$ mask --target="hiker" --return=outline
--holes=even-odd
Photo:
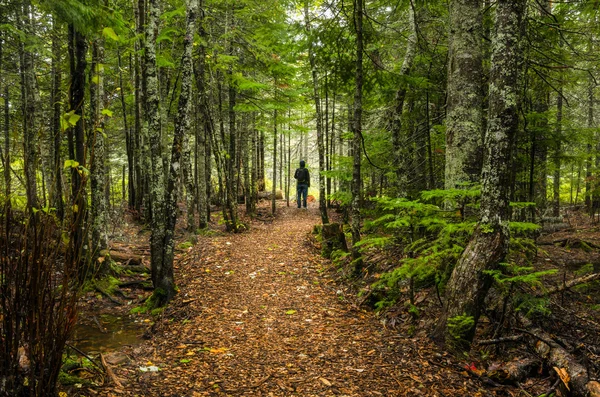
[[[307,201],[308,189],[310,186],[310,175],[308,170],[305,166],[305,161],[301,159],[300,164],[300,168],[297,168],[295,172],[294,177],[297,181],[297,207],[300,208],[302,203],[303,208],[307,210]]]

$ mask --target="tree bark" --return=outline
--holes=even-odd
[[[446,189],[460,188],[461,184],[478,182],[481,174],[483,133],[482,132],[482,47],[481,43],[482,25],[481,0],[451,0],[450,6],[449,59],[448,67],[446,135],[446,152],[445,185]]]
[[[271,207],[271,212],[274,216],[276,212],[276,195],[277,189],[276,191],[277,183],[277,148],[278,134],[277,127],[278,119],[277,121],[278,112],[276,108],[273,112],[273,129],[274,127],[273,134],[273,177],[272,184]]]
[[[410,72],[416,53],[417,42],[416,19],[415,12],[411,1],[409,5],[409,12],[408,16],[409,32],[406,49],[403,61],[399,74],[401,80],[394,99],[394,103],[393,112],[391,118],[391,131],[394,154],[394,160],[396,167],[396,193],[398,197],[405,197],[407,193],[408,177],[407,155],[405,150],[406,146],[401,137],[402,125],[402,118],[407,90],[407,86],[406,79]]]
[[[316,61],[313,47],[314,47],[313,39],[311,33],[311,27],[309,13],[309,0],[306,0],[304,7],[305,29],[308,36],[308,53],[313,85],[313,98],[315,106],[316,118],[316,124],[317,140],[319,163],[319,207],[322,224],[329,223],[326,205],[326,201],[325,182],[323,174],[325,170],[325,160],[323,136],[323,118],[321,110],[321,102],[318,75],[316,65]]]
[[[351,190],[352,196],[351,212],[352,216],[351,226],[352,232],[352,254],[354,266],[354,274],[359,275],[362,270],[362,258],[357,245],[361,238],[360,232],[361,226],[361,215],[360,211],[362,202],[361,154],[362,130],[362,107],[363,71],[363,0],[355,0],[354,7],[354,21],[356,33],[356,57],[355,86],[352,125],[353,139],[352,139],[353,173]]]
[[[165,206],[165,192],[161,137],[161,128],[160,103],[156,59],[156,39],[157,23],[159,15],[157,0],[150,0],[148,3],[149,11],[146,28],[144,59],[146,93],[144,94],[146,119],[148,120],[148,135],[150,147],[151,161],[149,184],[149,191],[151,218],[151,259],[152,279],[156,295],[161,305],[167,302],[175,295],[173,269],[165,266],[165,248],[166,230],[167,224]]]
[[[90,98],[91,130],[88,136],[92,139],[91,167],[91,212],[92,256],[93,260],[99,257],[100,253],[108,247],[108,230],[107,203],[105,194],[106,184],[106,169],[105,165],[106,159],[105,147],[104,116],[102,112],[104,95],[102,65],[104,61],[104,49],[101,39],[95,39],[92,43],[92,62],[91,69],[93,78],[90,84]],[[101,273],[105,273],[108,269],[108,263],[100,262]]]
[[[494,269],[507,253],[509,239],[508,216],[508,187],[511,165],[511,147],[518,127],[517,100],[517,88],[520,29],[521,18],[526,0],[500,0],[497,4],[495,29],[490,77],[488,129],[485,144],[486,155],[483,172],[483,182],[481,202],[481,219],[466,249],[452,273],[447,286],[445,306],[433,335],[437,340],[459,350],[468,349],[475,333],[475,328],[481,312],[485,297],[491,284],[491,278],[485,272]]]
[[[39,209],[39,204],[37,194],[37,168],[38,164],[36,123],[38,102],[36,96],[35,87],[34,62],[33,53],[28,49],[22,39],[19,43],[22,100],[24,145],[23,155],[27,202],[27,208],[33,215],[33,209]],[[22,20],[23,28],[26,34],[33,35],[33,26],[30,17],[30,3],[26,1],[23,7]]]
[[[52,81],[51,104],[53,112],[51,134],[52,162],[51,166],[52,170],[52,174],[50,192],[50,206],[55,208],[58,219],[62,221],[64,218],[64,206],[62,186],[62,175],[61,152],[62,133],[60,125],[61,109],[61,86],[62,76],[60,64],[61,54],[60,37],[59,37],[61,30],[54,20],[52,46]]]

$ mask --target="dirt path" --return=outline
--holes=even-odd
[[[130,352],[131,364],[117,368],[117,375],[126,380],[124,394],[147,396],[462,396],[492,395],[461,374],[455,364],[421,339],[413,339],[384,328],[373,313],[358,308],[345,297],[332,277],[329,263],[317,255],[309,243],[310,231],[319,220],[316,207],[307,211],[282,207],[273,223],[256,222],[246,233],[202,238],[177,264],[177,281],[181,290],[174,302],[161,316],[154,328],[153,339]],[[159,372],[140,372],[140,366],[161,368]]]

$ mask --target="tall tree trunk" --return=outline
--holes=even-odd
[[[479,182],[481,172],[483,135],[482,130],[482,111],[481,107],[482,97],[482,23],[481,0],[450,0],[449,60],[448,65],[446,136],[446,151],[445,186],[447,190],[459,187],[465,183]]]
[[[86,38],[70,24],[69,29],[69,47],[71,80],[70,89],[70,109],[78,118],[74,126],[69,131],[69,149],[70,159],[77,161],[78,167],[71,166],[71,177],[73,220],[73,228],[72,243],[75,251],[72,256],[80,261],[80,278],[89,277],[87,244],[85,244],[87,229],[87,194],[85,186],[87,181],[85,172],[80,172],[80,167],[86,167],[84,110],[85,92],[85,73],[87,66],[86,56],[88,47]]]
[[[91,166],[91,217],[92,255],[93,259],[99,258],[100,252],[108,248],[108,234],[107,229],[108,223],[106,194],[105,196],[106,182],[106,171],[105,164],[106,160],[105,147],[104,117],[102,113],[104,95],[102,65],[104,61],[104,49],[101,39],[95,39],[92,43],[92,63],[91,68],[93,77],[90,83],[90,105],[91,123],[89,135],[92,141]],[[100,262],[101,273],[106,273],[108,263]]]
[[[56,209],[56,214],[59,220],[63,221],[65,213],[63,198],[62,175],[61,153],[62,133],[60,125],[61,111],[61,94],[62,74],[60,64],[61,54],[60,37],[59,37],[61,30],[54,21],[52,45],[52,81],[51,104],[53,111],[52,126],[51,130],[52,140],[52,150],[53,160],[52,164],[53,172],[52,184],[50,196],[50,205]]]
[[[311,25],[309,15],[309,0],[306,0],[304,8],[305,14],[305,27],[308,37],[308,53],[313,85],[313,92],[316,116],[316,128],[319,163],[319,207],[322,224],[328,224],[329,222],[326,205],[326,199],[324,174],[325,168],[325,158],[323,136],[323,119],[321,111],[320,91],[316,63],[315,54],[313,49],[314,45],[311,33]]]
[[[136,197],[135,168],[134,169],[135,153],[134,140],[132,132],[128,124],[127,114],[128,114],[125,100],[125,96],[123,82],[122,67],[121,54],[119,48],[117,49],[119,76],[119,87],[121,104],[123,119],[124,134],[126,143],[126,150],[128,174],[127,173],[128,179],[127,189],[128,195],[128,206],[130,210],[135,208]],[[123,190],[123,195],[126,193]]]
[[[411,0],[409,7],[409,36],[407,42],[406,50],[401,68],[399,73],[401,80],[395,96],[393,111],[391,119],[391,131],[394,154],[394,160],[396,167],[396,193],[398,197],[404,197],[407,195],[408,175],[408,157],[406,151],[406,145],[401,136],[402,130],[402,118],[407,90],[407,86],[406,79],[410,73],[416,53],[417,41],[418,37],[416,27],[416,14]]]
[[[585,190],[586,190],[585,197],[585,205],[588,213],[591,213],[592,205],[592,190],[591,186],[592,172],[592,144],[588,142],[587,146],[586,167]],[[594,79],[590,77],[588,85],[588,104],[587,127],[591,130],[594,126],[594,85],[595,87]]]
[[[277,121],[278,113],[277,108],[273,112],[273,173],[272,188],[271,207],[271,211],[274,216],[276,212],[276,198],[277,176],[277,148],[278,134],[277,127],[278,119]]]
[[[163,165],[161,132],[160,96],[158,82],[156,59],[156,37],[159,14],[157,0],[150,0],[148,4],[149,10],[146,27],[144,62],[146,84],[146,91],[144,95],[145,103],[145,114],[148,121],[148,135],[150,147],[151,161],[149,184],[151,219],[151,263],[152,279],[158,303],[163,304],[169,301],[175,293],[173,274],[173,268],[165,265],[169,259],[165,257],[167,234],[167,223],[165,207],[165,184]]]
[[[163,247],[162,279],[160,288],[164,291],[164,296],[159,296],[161,305],[166,304],[175,294],[173,274],[174,246],[174,234],[178,209],[177,204],[178,200],[177,187],[179,179],[184,143],[188,138],[191,122],[190,112],[192,95],[193,73],[192,51],[198,0],[187,0],[186,33],[184,39],[182,66],[181,91],[179,97],[178,112],[176,119],[167,186],[164,199],[165,225]],[[193,203],[190,209],[193,213]],[[190,189],[187,194],[192,194]]]
[[[4,74],[0,80],[4,85],[4,106],[3,110],[4,116],[4,165],[3,163],[4,170],[5,208],[4,206],[6,227],[10,224],[11,200],[12,193],[11,180],[11,176],[10,172],[11,168],[10,143],[10,98],[9,85]],[[4,64],[4,59],[3,54],[0,57],[0,70]],[[2,45],[6,40],[2,37]]]
[[[199,184],[198,188],[199,192],[198,198],[199,214],[200,219],[199,223],[199,227],[203,229],[207,227],[210,220],[211,167],[211,144],[212,128],[213,124],[208,105],[208,101],[206,89],[206,47],[204,43],[208,43],[208,37],[205,27],[204,1],[200,0],[198,6],[199,13],[198,26],[198,34],[203,40],[199,46],[198,51],[198,59],[195,70],[196,84],[199,99],[198,102],[200,116],[202,117],[202,128],[198,130],[197,138],[198,146],[198,157],[199,167],[198,172]]]
[[[39,204],[37,194],[37,165],[38,167],[36,122],[37,118],[37,101],[35,89],[34,60],[32,53],[21,39],[19,43],[21,82],[22,104],[23,117],[24,149],[23,155],[27,202],[28,209],[32,214],[34,208],[39,208]],[[33,35],[33,25],[31,19],[30,3],[26,1],[23,7],[23,12],[21,16],[24,32],[28,35]]]
[[[552,208],[554,217],[560,217],[560,190],[561,168],[561,153],[562,127],[563,105],[563,91],[562,86],[559,89],[557,100],[556,131],[555,143],[554,164],[553,193],[553,199]]]
[[[491,277],[485,272],[495,269],[504,258],[508,250],[509,237],[508,218],[508,187],[511,165],[511,146],[514,140],[518,126],[517,101],[517,91],[518,69],[520,54],[519,36],[521,19],[526,0],[499,0],[497,4],[490,79],[488,126],[485,142],[485,156],[481,202],[481,219],[461,258],[453,271],[446,289],[446,303],[433,335],[440,341],[445,341],[449,347],[467,351],[474,336],[477,323],[491,282]]]
[[[363,5],[363,0],[354,0],[354,23],[356,30],[356,60],[355,81],[354,104],[352,122],[353,140],[352,138],[353,170],[353,174],[351,190],[352,194],[352,201],[351,208],[352,220],[351,224],[352,234],[352,254],[354,265],[354,273],[357,277],[362,271],[362,258],[358,247],[361,237],[360,233],[361,225],[361,215],[360,211],[362,202],[361,194],[362,190],[361,165],[362,119],[362,107],[363,71]]]

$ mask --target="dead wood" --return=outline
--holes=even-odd
[[[540,367],[541,363],[539,359],[529,358],[526,359],[518,358],[506,363],[491,364],[488,369],[487,374],[489,378],[500,383],[507,384],[505,383],[514,384],[525,379],[535,373],[536,370]]]
[[[549,366],[565,370],[569,378],[564,380],[565,384],[569,386],[573,397],[585,397],[590,396],[590,390],[587,384],[591,383],[586,368],[577,361],[573,355],[553,340],[552,336],[548,334],[539,328],[533,328],[531,321],[522,315],[519,318],[522,324],[528,329],[519,330],[525,332],[529,335],[533,336],[530,341],[538,355],[543,359],[549,363]]]
[[[106,291],[100,287],[96,285],[95,288],[95,290],[99,292],[103,295],[107,297],[110,301],[118,305],[122,305],[123,303],[114,298],[113,296]]]
[[[114,384],[114,385],[122,390],[123,386],[112,370],[112,369],[107,363],[102,353],[100,353],[100,356],[101,362],[104,367],[106,371],[106,373]]]
[[[119,271],[127,271],[137,273],[150,273],[151,269],[143,265],[119,265],[121,266],[116,266]]]
[[[101,252],[105,257],[107,253],[112,260],[130,265],[142,265],[142,257],[133,253],[116,251],[117,250],[111,250],[107,252],[105,251]]]
[[[478,345],[491,345],[510,342],[514,342],[519,341],[523,339],[523,335],[513,335],[511,336],[503,337],[495,339],[484,340],[478,341],[477,342]]]
[[[596,249],[600,249],[600,246],[592,242],[580,239],[579,238],[567,237],[568,238],[552,239],[539,239],[537,243],[540,245],[552,245],[564,247],[569,248],[580,248],[585,250]]]
[[[555,293],[560,292],[575,286],[593,281],[600,279],[600,273],[592,273],[585,276],[574,279],[567,282],[560,286],[553,287],[540,292],[535,295],[537,296],[544,296],[551,295]]]

